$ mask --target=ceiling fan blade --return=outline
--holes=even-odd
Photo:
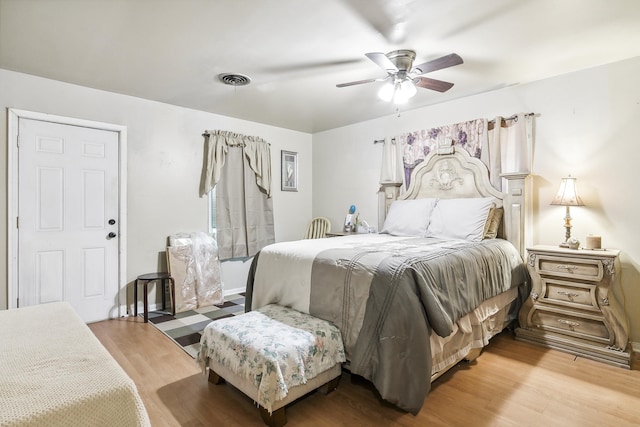
[[[417,74],[421,74],[442,69],[461,64],[463,63],[462,58],[458,55],[454,53],[429,61],[416,65],[412,68],[411,73]]]
[[[362,84],[374,82],[380,80],[378,79],[367,79],[363,80],[355,81],[345,83],[337,84],[336,83],[336,87],[340,88],[345,87]]]
[[[413,80],[414,84],[419,87],[429,89],[440,92],[445,92],[455,85],[449,82],[423,77],[419,77]]]
[[[372,53],[367,53],[365,54],[369,59],[375,63],[380,67],[389,73],[397,72],[398,68],[384,53],[374,52]]]

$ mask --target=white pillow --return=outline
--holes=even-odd
[[[464,198],[462,199],[439,199],[439,200],[431,216],[431,220],[428,226],[426,236],[449,239],[462,239],[470,241],[480,241],[483,239],[484,229],[490,209],[494,204],[493,199],[489,198]]]
[[[431,214],[438,200],[434,198],[427,198],[423,199],[399,200],[393,202],[390,207],[382,228],[381,233],[386,233],[397,236],[407,236],[424,237],[428,226]]]

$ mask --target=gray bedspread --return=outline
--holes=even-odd
[[[363,376],[374,384],[382,398],[411,413],[418,413],[430,388],[431,361],[429,339],[431,329],[444,338],[451,333],[456,321],[486,300],[526,281],[527,273],[522,259],[515,248],[508,242],[500,239],[471,242],[410,238],[370,244],[362,242],[319,251],[313,259],[308,290],[308,313],[332,322],[340,328],[351,364],[352,373]],[[265,280],[255,280],[252,274],[271,271],[284,276],[288,272],[279,269],[277,260],[283,257],[271,257],[261,254],[254,259],[247,285],[246,307],[255,309],[254,286],[265,287]],[[286,303],[286,297],[271,297],[269,303]],[[286,290],[270,291],[272,295],[287,295]],[[258,292],[259,306],[267,301]]]

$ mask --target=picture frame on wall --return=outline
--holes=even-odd
[[[298,191],[298,171],[297,152],[281,150],[281,191]]]

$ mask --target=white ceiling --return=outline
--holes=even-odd
[[[337,83],[385,76],[384,72],[363,55],[367,52],[386,52],[397,49],[414,49],[417,53],[416,64],[454,52],[465,60],[462,65],[430,73],[426,76],[455,83],[455,87],[443,94],[423,89],[402,108],[407,110],[629,58],[640,55],[640,0],[225,0],[0,0],[0,68],[26,73],[67,82],[310,133],[322,131],[394,113],[394,107],[377,99],[378,82],[337,89]],[[252,85],[241,87],[224,86],[215,76],[224,72],[244,73],[252,78]],[[406,38],[396,43],[380,32],[396,21],[404,25]]]

